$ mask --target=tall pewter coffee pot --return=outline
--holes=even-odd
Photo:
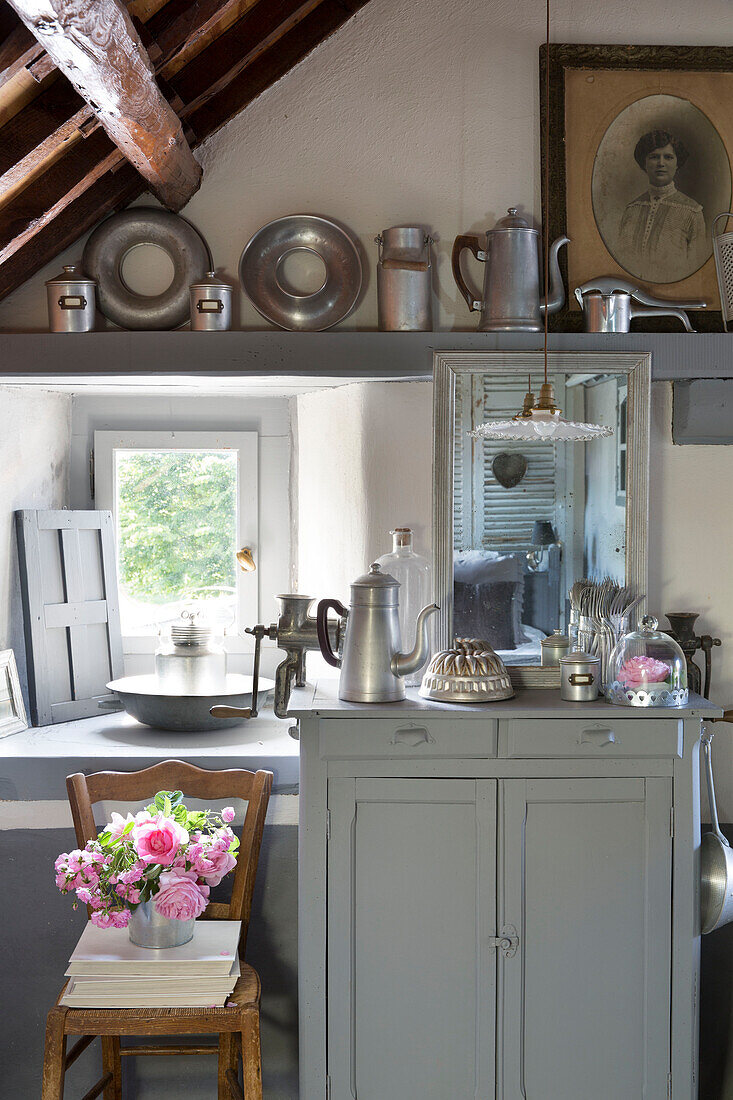
[[[422,666],[428,656],[429,638],[427,619],[439,608],[434,604],[424,607],[417,617],[415,646],[409,654],[401,652],[399,613],[399,582],[389,574],[382,572],[379,563],[373,563],[368,574],[358,578],[351,586],[351,606],[348,612],[338,600],[326,599],[320,601],[316,616],[319,641],[323,657],[334,667],[340,667],[339,699],[356,702],[381,702],[398,701],[405,698],[404,677]],[[327,615],[330,608],[342,616],[348,614],[342,659],[334,654],[329,640]]]
[[[481,249],[478,236],[462,234],[455,239],[452,252],[452,270],[456,282],[471,311],[481,311],[479,331],[541,331],[545,306],[540,271],[540,231],[531,227],[517,212],[517,208],[509,208],[508,215],[498,221],[494,229],[486,231],[486,248]],[[565,291],[558,263],[559,248],[570,242],[568,237],[560,237],[552,244],[549,251],[550,282],[547,305],[548,313],[557,312],[565,303]],[[476,259],[485,264],[482,299],[476,299],[466,283],[460,268],[461,255],[465,249],[471,250]]]

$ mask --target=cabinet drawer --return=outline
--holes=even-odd
[[[484,758],[497,756],[498,724],[494,719],[474,720],[437,719],[411,720],[397,719],[321,720],[319,731],[319,749],[321,758],[415,758]]]
[[[543,720],[520,720],[507,722],[507,756],[523,758],[536,757],[651,757],[682,756],[682,723],[674,719],[634,719],[618,718],[614,715],[608,720],[555,719]]]

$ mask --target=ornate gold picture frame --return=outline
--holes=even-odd
[[[573,294],[574,288],[598,276],[617,275],[664,299],[704,299],[708,308],[690,313],[695,330],[720,331],[719,299],[712,250],[711,225],[716,215],[731,208],[733,182],[733,47],[607,46],[553,44],[549,49],[549,103],[545,98],[546,46],[540,49],[540,89],[542,116],[549,110],[550,146],[542,148],[543,217],[549,217],[550,240],[567,233],[572,241],[561,261],[568,288],[567,306],[550,320],[553,329],[581,330],[582,314]],[[663,317],[643,319],[645,331],[677,330],[680,322]],[[549,156],[549,195],[545,193],[544,163]]]

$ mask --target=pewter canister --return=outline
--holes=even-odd
[[[96,282],[74,265],[67,265],[60,274],[46,282],[50,332],[88,332],[94,329],[96,298]]]
[[[200,281],[190,286],[190,319],[192,331],[226,331],[231,328],[232,308],[232,286],[217,279],[215,271],[209,271]]]
[[[570,638],[562,634],[561,629],[555,629],[551,635],[541,640],[541,666],[558,666],[561,657],[567,654],[570,648]]]
[[[379,260],[377,267],[378,324],[381,331],[432,331],[432,268],[430,250],[433,240],[421,226],[396,226],[384,230],[374,239],[379,247]]]
[[[562,699],[570,701],[592,701],[598,698],[601,672],[600,661],[598,657],[584,653],[572,653],[560,658],[561,680],[560,692]]]

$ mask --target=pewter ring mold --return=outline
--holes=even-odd
[[[357,243],[346,230],[329,219],[312,215],[292,215],[275,220],[265,225],[254,234],[245,247],[240,260],[240,275],[243,289],[261,315],[274,324],[286,330],[320,331],[332,327],[344,319],[356,305],[362,285],[362,267]],[[284,268],[286,258],[293,252],[310,252],[319,257],[325,268],[325,277],[320,287],[309,293],[299,293],[287,283]]]
[[[109,217],[90,235],[83,253],[82,268],[98,282],[98,305],[102,313],[117,326],[133,330],[161,330],[177,328],[189,320],[189,286],[202,278],[211,267],[208,247],[198,231],[187,221],[174,213],[156,208],[134,207]],[[174,275],[170,286],[160,294],[148,296],[135,293],[125,282],[122,273],[124,259],[132,249],[145,244],[155,245],[165,251],[173,263]]]

